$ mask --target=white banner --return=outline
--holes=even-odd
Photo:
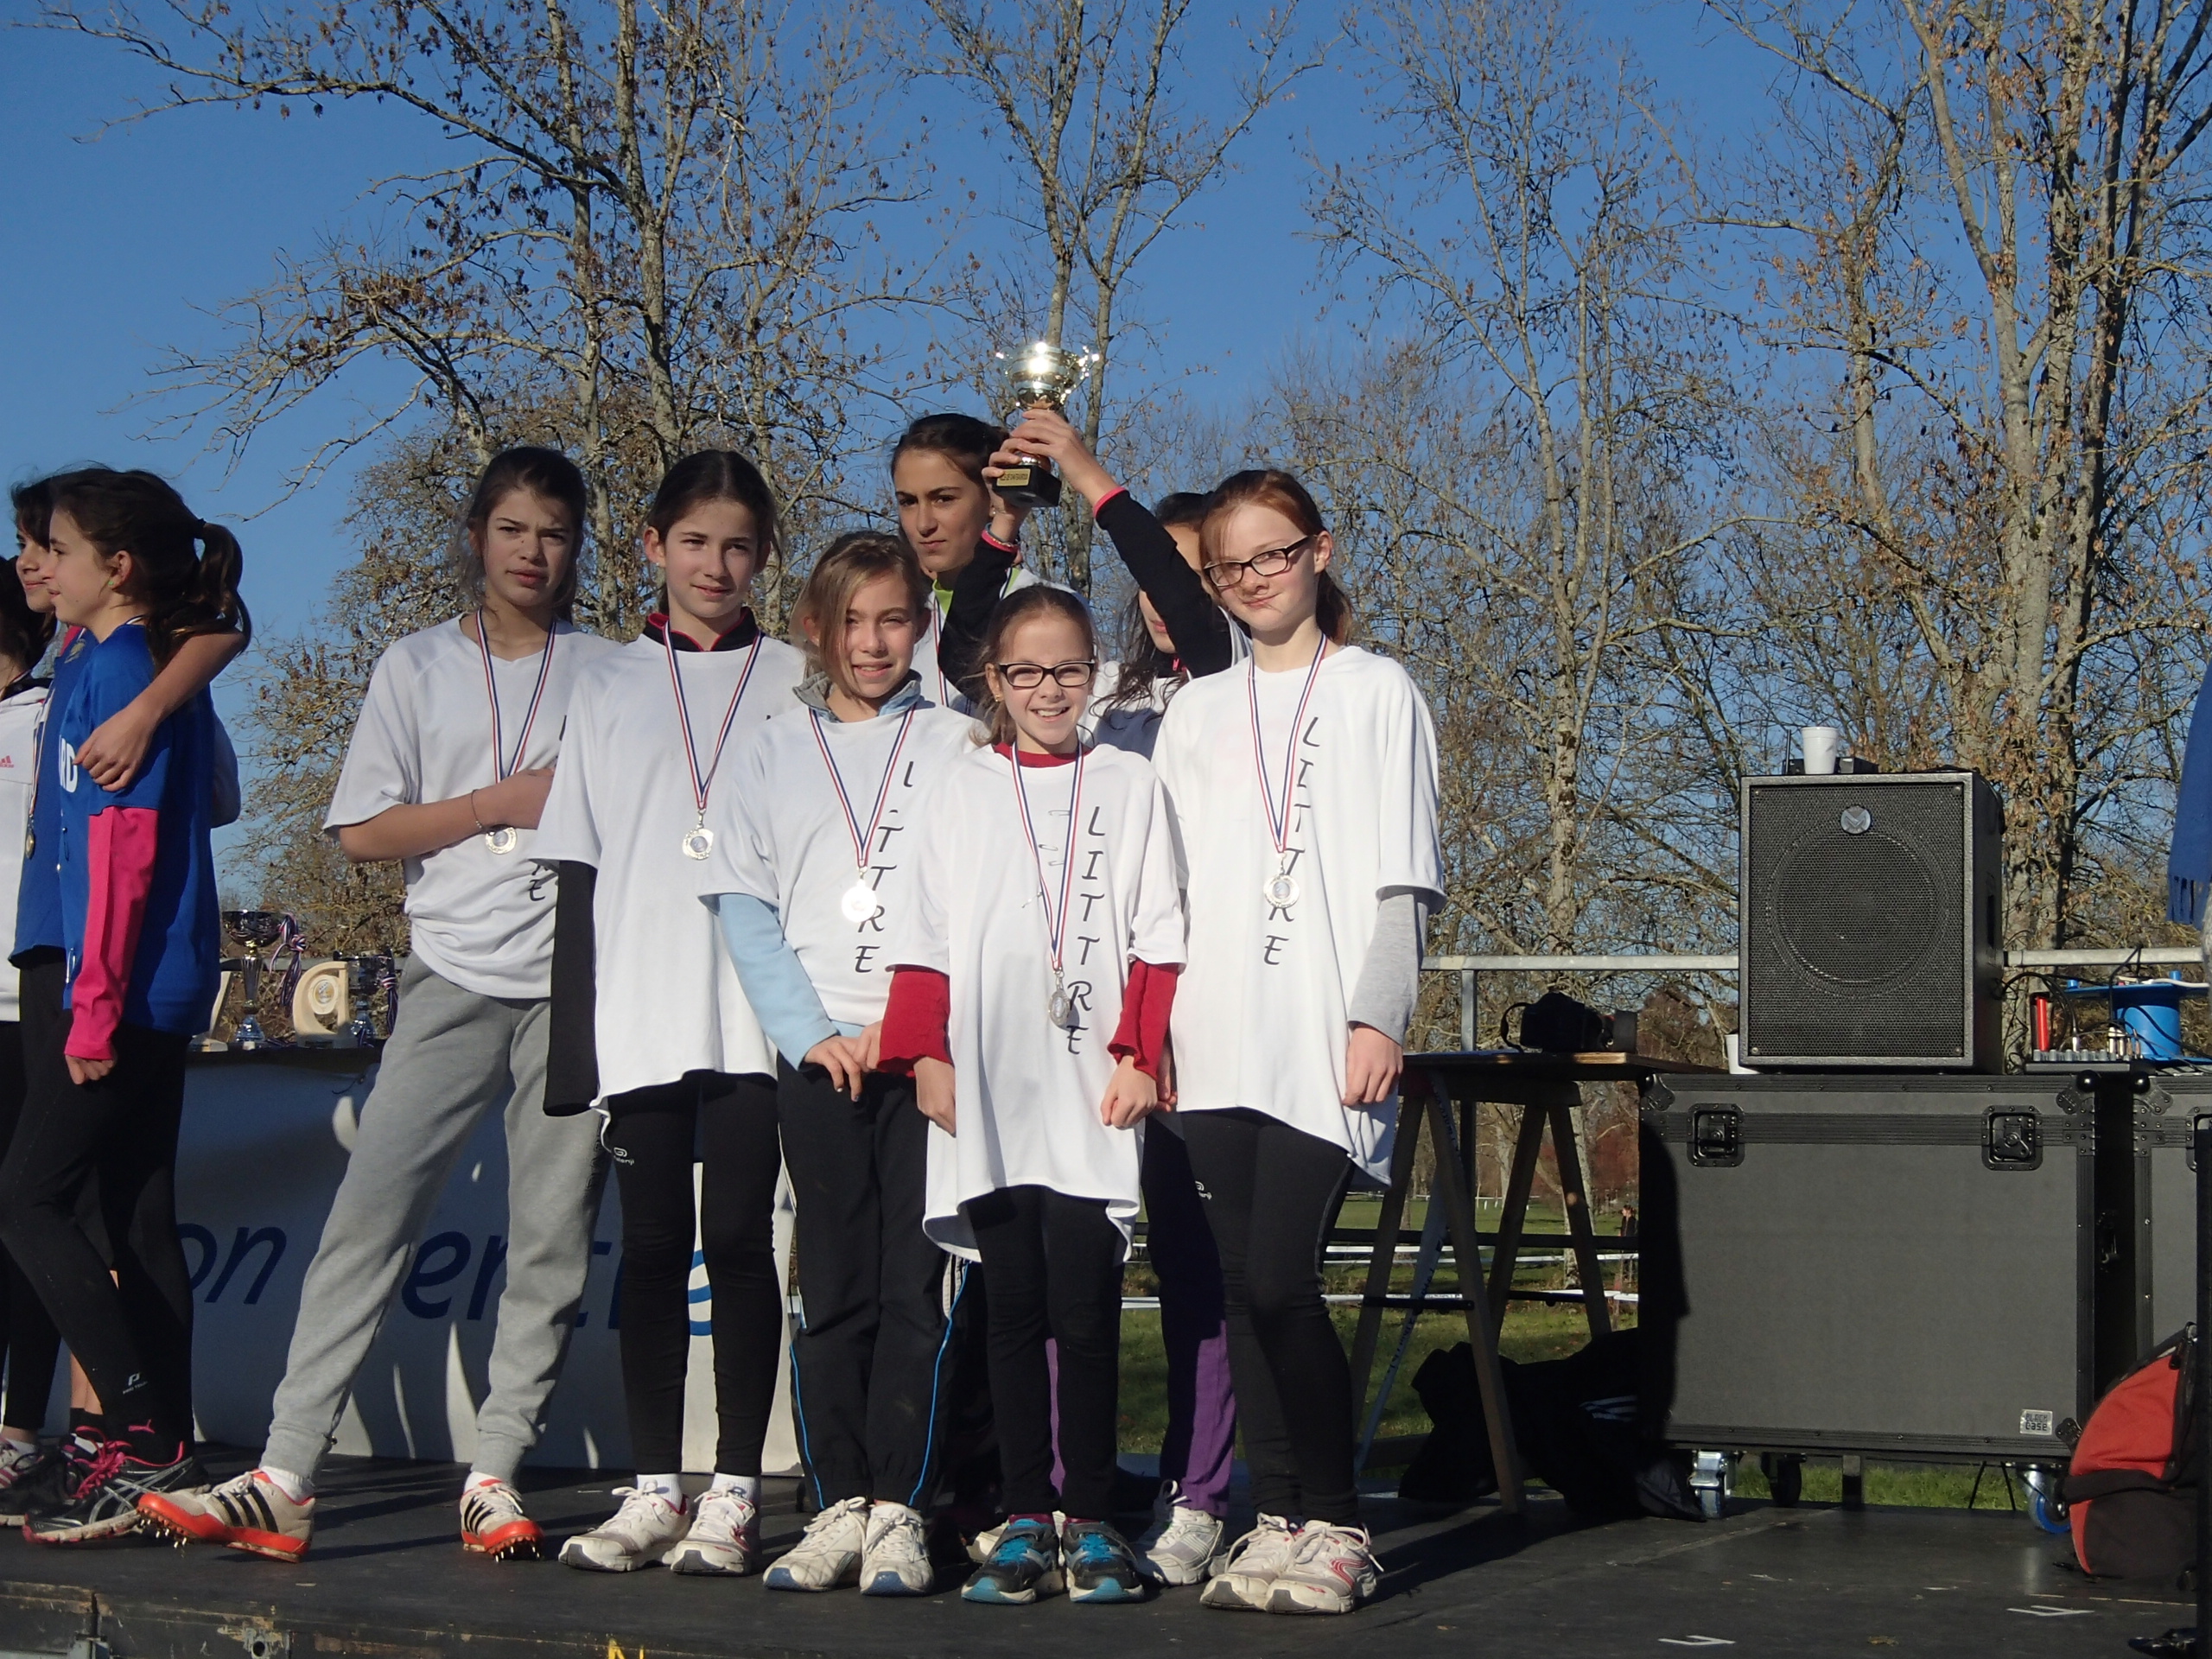
[[[177,1170],[180,1230],[195,1292],[195,1405],[202,1439],[258,1449],[265,1438],[307,1268],[346,1161],[359,1113],[373,1079],[373,1054],[364,1051],[297,1050],[192,1057]],[[338,1452],[468,1461],[505,1270],[506,1169],[500,1107],[489,1108],[413,1252],[402,1287],[358,1380],[334,1448]],[[629,1469],[630,1457],[619,1354],[620,1209],[611,1171],[597,1225],[587,1292],[544,1435],[529,1461],[555,1466]],[[684,1442],[686,1470],[711,1471],[715,1444],[709,1287],[695,1247]],[[786,1341],[763,1467],[772,1473],[796,1469]],[[787,1284],[792,1210],[787,1184],[779,1189],[774,1240],[780,1275]],[[59,1427],[67,1389],[57,1387],[52,1427]]]

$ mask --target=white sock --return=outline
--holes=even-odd
[[[36,1440],[11,1435],[8,1435],[0,1439],[0,1444],[10,1449],[27,1452],[37,1450]]]
[[[505,1485],[510,1484],[507,1477],[472,1467],[464,1484],[464,1491],[483,1484]]]
[[[732,1491],[738,1493],[757,1507],[760,1497],[760,1477],[729,1474],[717,1471],[714,1476],[711,1490],[717,1492]]]
[[[635,1475],[632,1484],[637,1490],[661,1496],[681,1510],[684,1501],[679,1476],[674,1473],[664,1474],[641,1474]]]
[[[264,1464],[259,1471],[296,1503],[305,1503],[313,1496],[314,1484],[310,1477]]]

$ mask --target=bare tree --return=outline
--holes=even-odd
[[[51,0],[43,21],[118,44],[161,71],[168,91],[140,114],[203,105],[321,108],[329,99],[372,100],[410,111],[461,149],[461,160],[375,186],[400,227],[378,238],[330,237],[232,308],[232,342],[219,355],[178,357],[168,378],[235,448],[371,357],[406,365],[413,394],[324,442],[301,477],[354,445],[428,418],[451,424],[472,459],[487,459],[524,421],[545,423],[592,477],[598,567],[582,609],[599,627],[620,635],[634,630],[647,590],[633,543],[635,505],[669,462],[707,442],[735,442],[759,461],[799,518],[832,510],[849,430],[877,389],[871,320],[920,291],[913,263],[897,268],[874,252],[869,215],[911,195],[910,156],[878,124],[883,22],[868,3],[823,8],[752,0],[698,0],[669,10],[628,0],[485,0],[476,4],[235,10],[216,0],[172,0],[148,14]]]
[[[1008,147],[1007,213],[1044,257],[1042,304],[1026,270],[1015,277],[1016,302],[1053,346],[1080,346],[1098,356],[1077,415],[1087,443],[1096,449],[1108,408],[1107,383],[1135,329],[1124,306],[1136,268],[1195,198],[1225,172],[1231,150],[1261,114],[1311,62],[1292,50],[1294,3],[1269,12],[1249,37],[1243,63],[1232,77],[1208,64],[1205,79],[1229,88],[1195,114],[1184,103],[1197,79],[1181,60],[1191,30],[1192,0],[928,0],[940,35],[928,72],[964,88],[988,114]],[[1091,524],[1078,512],[1064,525],[1065,576],[1081,592],[1091,591]]]
[[[2126,761],[2174,702],[2163,685],[2139,700],[2128,675],[2148,632],[2177,626],[2202,587],[2164,524],[2174,501],[2201,497],[2207,413],[2201,388],[2178,365],[2202,354],[2202,283],[2208,270],[2199,141],[2211,116],[2212,3],[1889,0],[1876,9],[1794,0],[1715,0],[1714,8],[1783,66],[1768,175],[1743,218],[1774,235],[1771,326],[1796,346],[1833,355],[1834,453],[1797,478],[1796,502],[1812,532],[1849,541],[1833,554],[1841,597],[1861,596],[1909,615],[1926,684],[1914,759],[1948,759],[1990,774],[2008,798],[2007,943],[2053,944],[2075,931],[2086,847],[2126,797]]]

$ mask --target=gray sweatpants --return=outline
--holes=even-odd
[[[542,1109],[549,1027],[548,1001],[492,998],[465,990],[411,959],[401,980],[398,1012],[375,1085],[361,1113],[356,1144],[304,1281],[284,1377],[276,1394],[265,1464],[310,1475],[330,1447],[355,1380],[393,1300],[415,1245],[483,1112],[505,1096],[509,1243],[474,1467],[509,1479],[539,1433],[584,1289],[603,1172],[595,1112],[550,1118]]]

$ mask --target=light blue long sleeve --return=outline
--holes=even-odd
[[[830,1020],[801,963],[785,938],[776,907],[750,895],[722,893],[711,898],[724,939],[748,1001],[765,1033],[794,1068],[814,1046],[831,1036],[857,1034]]]

